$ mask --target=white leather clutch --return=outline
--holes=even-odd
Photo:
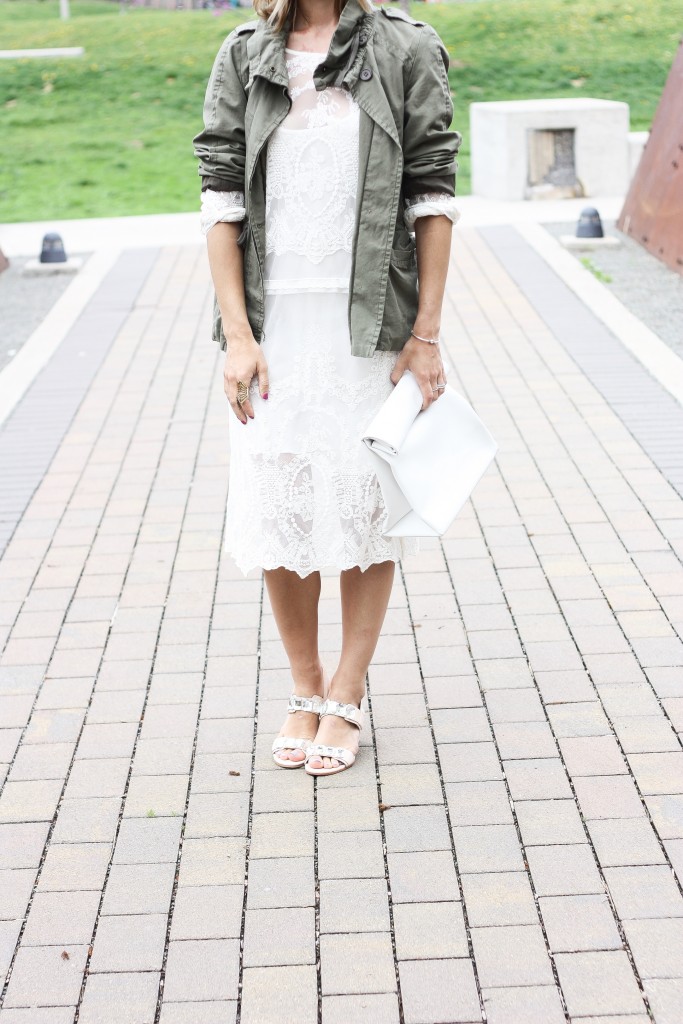
[[[368,427],[362,439],[370,452],[389,514],[384,536],[441,536],[452,523],[495,456],[498,446],[486,427],[466,400],[447,384],[441,396],[422,412],[422,396],[418,383],[410,370],[405,372]]]

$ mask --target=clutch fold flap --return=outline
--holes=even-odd
[[[481,420],[466,400],[448,384],[440,397],[421,412],[422,397],[418,383],[411,371],[406,371],[366,430],[363,440],[371,453],[388,513],[385,536],[440,536],[445,532],[469,497],[474,487],[495,457],[497,444]]]
[[[422,394],[413,374],[406,371],[374,417],[363,440],[371,450],[382,456],[395,456],[401,449],[422,405]]]

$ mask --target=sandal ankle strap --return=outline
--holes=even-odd
[[[343,718],[350,723],[356,725],[361,731],[363,723],[363,714],[362,709],[351,703],[343,703],[327,697],[322,703],[319,713],[320,717],[332,714]]]
[[[300,696],[292,693],[289,698],[287,713],[293,713],[299,710],[316,713],[319,713],[321,705],[323,704],[323,698],[318,695],[308,696]]]

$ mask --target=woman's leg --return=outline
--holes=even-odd
[[[295,572],[282,568],[263,571],[270,601],[277,627],[290,663],[291,673],[294,683],[294,692],[301,696],[324,695],[323,669],[318,650],[318,605],[321,588],[320,573],[314,572],[303,578]],[[318,725],[318,715],[311,712],[298,710],[288,715],[279,735],[287,735],[314,738]],[[278,757],[302,762],[306,753],[298,748],[291,750],[280,750]]]
[[[394,578],[395,562],[391,560],[375,564],[362,571],[357,567],[341,572],[340,584],[342,608],[342,649],[339,664],[331,682],[328,696],[334,700],[359,706],[365,691],[365,677],[377,644],[386,612]],[[357,749],[359,730],[338,716],[330,715],[321,717],[315,742]],[[336,766],[339,762],[334,758],[311,757],[309,764],[314,768]]]

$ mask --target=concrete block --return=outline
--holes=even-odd
[[[396,980],[391,940],[389,932],[374,933],[321,935],[320,944],[322,988],[323,995],[392,992],[396,991]]]
[[[540,924],[530,924],[471,928],[472,940],[480,981],[483,987],[522,985],[541,985],[553,983],[551,965]]]
[[[555,957],[560,983],[565,997],[570,1015],[578,1017],[600,1014],[608,1015],[638,1013],[643,1011],[644,1003],[625,950],[556,953]]]
[[[407,960],[399,963],[399,973],[403,1000],[405,1024],[448,1024],[453,1021],[472,1022],[481,1020],[481,1014],[472,965],[470,959]]]
[[[203,941],[183,940],[169,943],[164,994],[165,1001],[194,1001],[201,1002],[205,1000],[226,1001],[233,999],[237,990],[239,970],[239,939],[208,939]]]
[[[458,902],[436,902],[434,903],[403,903],[394,905],[394,922],[397,960],[434,959],[469,956],[462,904]]]
[[[320,883],[320,933],[356,933],[366,931],[390,931],[388,895],[386,881],[377,877],[367,879],[356,879],[351,882],[346,879],[323,879]]]
[[[167,914],[148,914],[101,917],[98,923],[93,952],[90,963],[90,973],[121,971],[126,972],[157,971],[161,970],[166,934]]]

